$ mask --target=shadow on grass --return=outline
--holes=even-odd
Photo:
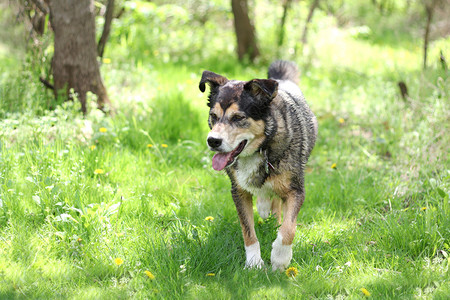
[[[281,287],[284,283],[279,273],[272,273],[270,266],[270,256],[271,244],[276,234],[276,228],[269,223],[257,224],[256,228],[261,243],[263,260],[265,260],[267,269],[259,270],[244,270],[245,260],[245,250],[240,226],[237,219],[218,217],[212,222],[204,221],[204,224],[196,226],[187,221],[177,220],[171,224],[167,239],[144,243],[152,246],[144,252],[149,254],[143,260],[156,268],[155,272],[161,275],[160,282],[164,282],[161,286],[161,297],[179,297],[198,298],[211,297],[218,295],[239,299],[246,299],[263,286],[274,284]]]

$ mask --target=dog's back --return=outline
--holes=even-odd
[[[295,63],[288,61],[277,60],[271,64],[268,71],[268,78],[278,81],[278,94],[284,102],[283,105],[286,109],[286,111],[281,107],[281,111],[289,115],[282,116],[284,120],[288,119],[291,120],[289,127],[291,132],[290,136],[294,137],[300,144],[300,149],[305,150],[301,155],[301,161],[306,162],[315,144],[318,131],[318,126],[316,118],[306,102],[303,94],[298,86],[299,80],[299,72]]]

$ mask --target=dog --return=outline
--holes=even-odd
[[[292,62],[279,60],[272,63],[268,71],[268,79],[255,79],[248,81],[229,80],[225,77],[209,71],[203,72],[199,85],[200,92],[205,92],[207,82],[210,88],[207,105],[210,109],[208,123],[211,130],[207,137],[207,144],[210,150],[216,152],[212,159],[212,168],[217,171],[225,170],[231,181],[231,192],[242,230],[246,255],[245,268],[260,268],[264,266],[260,251],[260,245],[255,233],[254,224],[252,194],[257,197],[257,211],[262,218],[267,218],[271,212],[275,215],[280,225],[276,238],[272,245],[271,262],[273,270],[284,270],[289,265],[292,258],[292,245],[296,229],[297,216],[305,198],[304,172],[306,163],[315,144],[318,131],[317,119],[307,104],[298,84],[299,73],[296,64]],[[283,208],[283,222],[280,221]]]

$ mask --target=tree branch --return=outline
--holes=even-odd
[[[43,3],[39,0],[31,0],[36,6],[44,15],[48,14],[48,11],[44,4],[45,3]]]
[[[40,82],[44,84],[45,87],[49,89],[54,90],[54,86],[48,81],[42,77],[39,77]]]
[[[97,49],[98,55],[99,57],[103,57],[105,46],[108,39],[111,27],[112,17],[113,19],[114,4],[114,0],[108,0],[106,10],[105,17],[105,21],[102,34],[98,43]]]
[[[319,0],[314,0],[312,4],[311,5],[305,24],[301,40],[304,45],[307,43],[307,32],[309,28],[309,24],[311,21],[315,10],[318,6],[319,2]]]

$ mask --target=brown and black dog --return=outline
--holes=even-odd
[[[233,198],[242,229],[246,252],[246,267],[261,267],[265,264],[261,258],[259,243],[255,233],[254,224],[252,195],[257,196],[257,209],[261,217],[267,218],[272,210],[281,225],[276,240],[272,243],[271,262],[273,270],[283,270],[288,266],[292,258],[292,243],[295,235],[297,215],[305,198],[304,177],[305,166],[316,141],[318,127],[316,119],[297,84],[298,80],[298,69],[294,63],[286,61],[275,61],[269,68],[268,79],[255,79],[248,81],[229,80],[222,76],[209,71],[204,71],[199,85],[200,91],[205,92],[205,82],[211,87],[208,102],[210,110],[208,123],[211,130],[207,138],[207,144],[211,150],[217,152],[212,159],[212,167],[218,171],[225,169],[231,181]],[[281,224],[282,207],[283,209],[283,220]]]

